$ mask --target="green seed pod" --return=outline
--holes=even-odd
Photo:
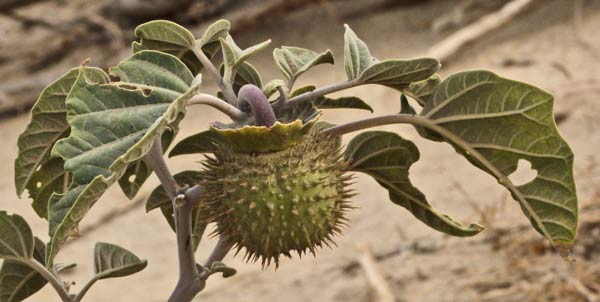
[[[314,254],[317,247],[333,244],[332,236],[340,232],[340,228],[346,220],[344,216],[345,211],[352,208],[347,202],[351,194],[348,188],[351,175],[345,174],[346,168],[338,141],[307,133],[293,145],[282,150],[266,153],[244,153],[228,144],[224,145],[206,161],[202,184],[206,190],[206,204],[209,220],[216,223],[217,227],[215,232],[224,238],[228,238],[238,251],[245,247],[247,260],[256,261],[260,258],[263,265],[268,265],[273,261],[277,266],[281,255],[291,257],[291,252],[295,251],[300,255],[309,251]]]

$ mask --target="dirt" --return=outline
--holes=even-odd
[[[600,2],[587,0],[582,25],[574,29],[572,3],[566,0],[544,1],[496,32],[472,45],[442,69],[442,76],[462,70],[489,69],[501,75],[534,84],[555,94],[555,111],[567,117],[558,127],[575,152],[575,174],[581,209],[580,235],[572,256],[576,262],[564,262],[530,226],[517,205],[492,177],[476,169],[446,145],[424,140],[409,126],[388,126],[380,128],[396,132],[420,146],[421,160],[410,170],[413,183],[424,192],[435,207],[466,223],[481,222],[489,229],[474,238],[454,238],[437,233],[413,218],[410,213],[388,201],[387,193],[368,177],[359,174],[355,187],[360,194],[354,199],[357,207],[350,215],[350,225],[337,240],[337,248],[321,250],[318,255],[282,261],[279,269],[269,268],[263,270],[259,264],[246,263],[230,254],[223,262],[238,269],[238,274],[228,280],[215,275],[195,301],[376,301],[364,274],[356,262],[361,246],[368,245],[379,259],[378,265],[399,301],[423,302],[528,301],[587,301],[600,290],[599,248],[600,236],[600,159],[597,153],[600,146],[600,102],[600,40],[596,37],[600,22]],[[297,85],[329,83],[343,79],[343,23],[348,23],[369,45],[374,56],[381,58],[407,58],[419,56],[448,32],[434,33],[428,28],[432,21],[452,7],[452,1],[437,1],[412,7],[391,6],[375,10],[371,1],[346,1],[335,4],[324,4],[269,21],[266,26],[236,37],[241,46],[271,38],[274,45],[300,46],[319,51],[331,48],[339,62],[334,66],[319,66],[305,75]],[[117,188],[111,188],[81,223],[82,236],[64,248],[56,261],[79,263],[74,272],[64,275],[65,280],[77,280],[72,289],[78,290],[92,274],[91,262],[94,241],[107,241],[127,248],[149,261],[149,266],[142,272],[126,278],[102,280],[88,293],[87,301],[164,301],[175,284],[177,273],[175,237],[159,212],[145,213],[142,201],[134,208]],[[0,168],[0,208],[26,216],[37,236],[47,239],[47,222],[36,217],[26,197],[19,199],[14,195],[13,168],[17,137],[30,119],[26,114],[0,121],[1,158],[5,159]],[[395,91],[376,86],[363,86],[349,91],[371,103],[376,115],[399,110],[399,97]],[[200,131],[210,122],[224,117],[214,109],[192,107],[180,133],[181,138]],[[279,77],[268,50],[251,61],[260,69],[265,80]],[[326,112],[325,119],[335,123],[370,116],[370,112],[347,111]],[[188,169],[202,156],[183,156],[167,160],[174,172]],[[47,287],[27,301],[59,301],[51,287]],[[216,240],[205,238],[196,256],[200,260],[207,256]],[[153,176],[142,188],[141,199],[158,184]],[[207,84],[206,91],[215,92],[215,85]],[[115,209],[124,210],[116,216]]]

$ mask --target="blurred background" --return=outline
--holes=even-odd
[[[369,46],[373,55],[381,59],[432,56],[443,61],[442,76],[462,70],[488,69],[507,77],[531,83],[555,94],[555,114],[562,133],[574,150],[576,179],[581,211],[579,237],[571,255],[576,262],[564,262],[529,224],[515,201],[490,177],[469,164],[448,145],[425,141],[409,126],[389,126],[380,128],[396,132],[418,144],[422,159],[411,168],[411,179],[437,208],[466,223],[476,221],[488,229],[474,238],[453,238],[433,231],[412,217],[408,211],[389,202],[386,191],[369,178],[359,174],[355,186],[360,193],[353,202],[359,208],[350,213],[350,226],[336,240],[338,248],[321,250],[316,258],[283,260],[278,270],[246,262],[230,254],[223,262],[238,269],[238,274],[228,280],[213,276],[196,301],[320,301],[501,302],[546,301],[591,302],[600,300],[600,133],[600,0],[171,0],[0,0],[0,142],[0,209],[26,216],[36,234],[46,241],[47,223],[35,215],[26,196],[16,198],[13,177],[13,161],[17,153],[16,140],[29,121],[28,110],[44,86],[89,57],[93,66],[108,68],[129,55],[135,25],[155,18],[174,20],[200,36],[205,26],[222,17],[231,21],[233,36],[242,48],[272,38],[270,49],[249,60],[260,69],[264,81],[281,77],[272,59],[271,49],[282,45],[303,47],[319,52],[330,48],[339,64],[318,66],[300,78],[297,87],[308,84],[322,85],[345,79],[343,63],[343,24],[348,23]],[[80,225],[81,237],[72,239],[59,255],[57,262],[78,262],[77,268],[64,276],[77,292],[92,274],[92,254],[95,241],[106,241],[123,246],[150,262],[143,272],[126,278],[102,280],[89,292],[86,301],[165,301],[177,279],[175,237],[159,212],[145,213],[144,199],[159,182],[152,176],[135,200],[128,200],[115,185],[96,205]],[[369,102],[378,114],[399,111],[399,93],[380,86],[361,86],[337,95],[354,94]],[[178,137],[182,138],[205,129],[210,122],[227,118],[209,107],[191,107]],[[354,110],[327,111],[324,118],[335,123],[372,115]],[[202,156],[183,156],[167,160],[173,172],[190,169]],[[59,301],[49,285],[27,301]],[[196,255],[204,260],[216,241],[206,237]],[[218,88],[206,78],[203,90],[213,93]],[[385,299],[390,292],[395,299]]]

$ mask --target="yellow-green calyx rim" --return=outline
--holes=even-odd
[[[309,121],[305,124],[299,119],[289,123],[282,123],[278,121],[271,127],[249,125],[235,129],[232,128],[228,129],[218,128],[214,126],[210,129],[215,131],[223,137],[233,151],[240,153],[266,153],[284,150],[298,143],[304,136],[308,134],[311,128],[318,119],[318,117]]]

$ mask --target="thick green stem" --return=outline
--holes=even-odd
[[[204,67],[212,76],[217,83],[223,94],[229,103],[234,106],[238,107],[238,101],[231,84],[223,78],[217,69],[207,56],[204,53],[200,47],[194,47],[193,51],[196,56],[200,61]]]
[[[329,94],[335,92],[351,88],[362,84],[361,82],[353,80],[355,81],[344,81],[324,86],[309,92],[291,98],[284,103],[283,104],[287,107],[299,105],[305,102],[314,100],[315,98]]]
[[[199,104],[204,105],[208,105],[220,111],[229,116],[232,120],[237,121],[241,121],[245,120],[247,116],[241,111],[235,107],[224,101],[218,98],[208,94],[197,94],[190,99],[187,103],[189,105],[195,105]]]
[[[60,297],[63,302],[74,302],[74,301],[67,291],[62,282],[58,279],[43,265],[34,259],[30,259],[23,262],[33,269],[38,273],[51,284]]]

